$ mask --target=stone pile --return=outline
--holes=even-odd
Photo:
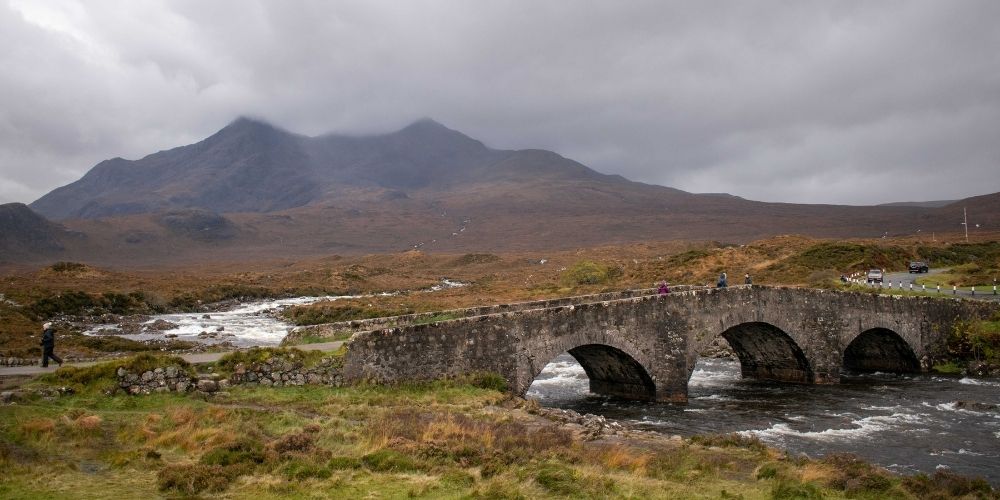
[[[591,414],[581,414],[571,410],[551,408],[538,408],[535,413],[550,420],[566,424],[576,425],[582,427],[579,430],[583,437],[591,440],[603,437],[621,434],[627,431],[621,424],[612,421],[608,421],[605,417]]]
[[[276,357],[266,361],[248,364],[240,363],[235,366],[229,382],[234,385],[242,384],[252,386],[256,385],[277,387],[311,385],[327,385],[340,386],[344,385],[340,366],[333,358],[325,357],[315,366],[307,367],[300,361],[280,357]]]

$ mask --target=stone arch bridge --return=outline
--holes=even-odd
[[[926,370],[926,358],[937,350],[957,322],[988,317],[1000,309],[997,304],[967,300],[895,296],[754,285],[686,291],[657,296],[654,291],[634,291],[489,308],[460,319],[357,332],[348,344],[344,367],[346,379],[388,383],[490,372],[506,377],[512,391],[523,395],[543,368],[556,356],[567,351],[584,367],[593,393],[633,399],[678,402],[687,401],[687,385],[700,351],[718,336],[724,336],[738,356],[744,377],[808,384],[837,384],[842,370],[861,371],[916,372]]]

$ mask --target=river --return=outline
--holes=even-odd
[[[142,325],[151,325],[158,321],[165,321],[173,326],[163,330],[128,334],[122,333],[119,324],[93,324],[83,332],[88,335],[116,335],[138,341],[172,338],[206,344],[228,343],[236,347],[277,346],[294,326],[279,316],[280,311],[286,308],[323,302],[379,296],[395,296],[404,292],[382,292],[377,294],[283,298],[252,301],[240,304],[228,309],[206,313],[181,313],[153,315],[143,320]],[[444,278],[439,283],[422,290],[417,290],[410,293],[431,293],[447,289],[467,286],[467,283]]]
[[[815,457],[834,452],[849,452],[900,473],[930,472],[943,467],[957,473],[983,477],[995,485],[1000,485],[1000,409],[1000,380],[922,375],[873,374],[845,377],[840,385],[793,385],[741,379],[739,362],[727,359],[703,359],[698,362],[689,385],[689,403],[684,405],[616,400],[589,394],[587,377],[581,366],[567,353],[555,358],[533,382],[527,396],[538,399],[542,405],[601,415],[642,429],[687,436],[698,434],[741,432],[753,434],[768,444],[795,454],[802,453]],[[955,402],[975,402],[994,407],[960,405]]]

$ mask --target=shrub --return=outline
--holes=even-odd
[[[920,474],[902,479],[902,484],[904,488],[920,498],[937,498],[952,497],[997,498],[998,496],[988,482],[981,478],[969,478],[951,472],[938,470],[931,476]]]
[[[50,266],[51,270],[57,273],[72,273],[81,272],[86,270],[89,268],[84,264],[75,262],[61,261],[57,262]]]
[[[196,495],[204,491],[213,492],[220,492],[227,488],[230,483],[238,477],[250,472],[243,467],[239,466],[229,466],[191,464],[168,466],[160,470],[157,475],[158,486],[161,491],[174,490],[185,495]]]
[[[283,454],[291,452],[300,453],[306,453],[313,449],[314,445],[314,437],[311,433],[302,432],[285,435],[273,442],[270,446],[277,452]]]
[[[777,481],[772,488],[771,494],[772,500],[821,500],[823,496],[822,492],[815,484],[782,478]]]
[[[753,435],[737,433],[732,433],[728,434],[695,435],[690,438],[691,442],[705,446],[728,447],[733,447],[749,449],[755,451],[765,451],[766,447],[757,436]]]
[[[580,261],[567,270],[563,276],[563,281],[570,286],[604,284],[622,275],[622,269],[618,267],[612,267],[590,261]]]
[[[298,480],[313,478],[325,479],[331,477],[332,473],[330,467],[315,464],[299,460],[293,460],[283,465],[280,471],[283,475],[289,479]]]
[[[479,373],[470,376],[469,383],[473,386],[483,389],[494,390],[500,392],[506,392],[508,389],[508,381],[503,377],[494,373]]]
[[[409,308],[397,309],[381,309],[372,307],[351,305],[311,305],[292,307],[282,312],[283,316],[296,325],[303,326],[366,319],[412,314],[414,310]]]
[[[540,466],[535,476],[535,481],[546,490],[554,494],[570,496],[581,496],[580,476],[575,470],[561,464],[547,463]]]
[[[266,457],[264,453],[263,447],[260,442],[245,438],[226,446],[215,448],[205,453],[200,459],[200,463],[207,465],[212,465],[227,466],[241,464],[260,464],[266,461]]]
[[[330,354],[319,351],[305,351],[294,348],[256,347],[246,350],[233,352],[225,355],[216,362],[217,369],[223,373],[232,373],[236,366],[240,364],[247,366],[269,362],[273,360],[283,360],[291,362],[300,362],[306,367],[315,365],[320,359]]]
[[[394,450],[388,449],[382,449],[364,456],[361,459],[361,463],[370,470],[377,472],[409,472],[421,470],[421,466],[408,456]]]
[[[764,464],[758,468],[755,475],[756,479],[760,480],[767,479],[773,479],[777,477],[779,473],[779,469],[776,465],[772,464]]]

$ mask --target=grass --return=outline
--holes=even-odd
[[[440,313],[429,316],[417,318],[411,323],[414,325],[425,325],[443,321],[447,321],[461,318],[463,316],[456,312],[450,312],[446,313]]]
[[[813,460],[791,459],[743,435],[699,436],[683,443],[647,437],[585,442],[569,429],[531,415],[531,405],[497,390],[494,376],[485,375],[463,379],[387,386],[265,388],[236,386],[227,396],[205,401],[176,394],[159,394],[141,397],[97,395],[94,391],[0,408],[0,496],[7,498],[207,497],[256,498],[312,497],[561,498],[946,498],[964,495],[988,498],[995,493],[981,481],[945,474],[901,478],[849,456]],[[99,383],[101,370],[93,370],[89,383]],[[257,352],[244,359],[263,359],[264,352]]]

